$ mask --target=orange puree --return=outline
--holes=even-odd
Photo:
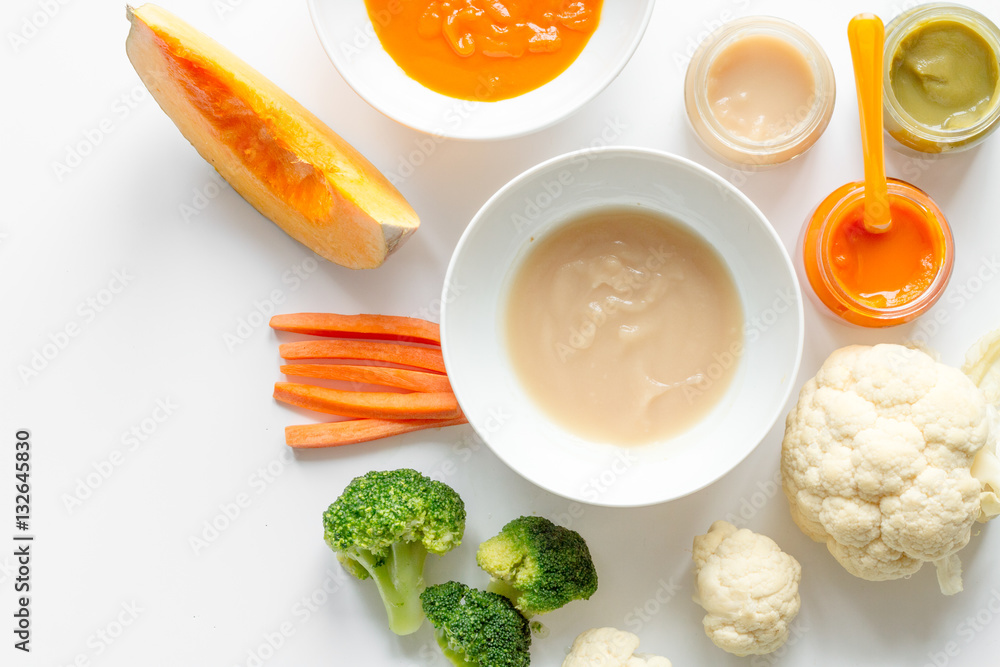
[[[835,314],[852,323],[868,327],[892,326],[910,321],[929,309],[941,296],[949,280],[954,258],[954,245],[947,219],[926,193],[905,182],[890,178],[887,183],[892,224],[889,230],[880,234],[866,231],[863,223],[864,183],[849,183],[836,190],[819,205],[805,226],[801,240],[804,272],[817,298]]]
[[[934,280],[943,256],[943,249],[937,238],[941,234],[931,229],[925,216],[912,202],[897,198],[890,200],[892,225],[889,231],[879,234],[866,231],[863,222],[863,201],[853,207],[832,231],[830,242],[831,267],[833,275],[842,288],[860,302],[878,309],[893,308],[907,304],[926,290]]]
[[[603,0],[365,0],[368,12],[384,49],[409,76],[432,90],[456,98],[483,101],[493,101],[511,98],[535,89],[557,77],[578,57],[598,24]]]

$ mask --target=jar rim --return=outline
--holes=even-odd
[[[791,153],[783,162],[796,156],[812,146],[828,125],[835,101],[835,81],[832,66],[820,44],[800,26],[781,18],[768,16],[750,16],[733,20],[716,29],[702,41],[688,66],[685,89],[711,138],[730,151],[752,159],[761,166],[778,163],[765,158]],[[779,38],[797,50],[808,64],[814,79],[814,91],[809,108],[803,113],[795,111],[796,121],[791,131],[778,138],[764,141],[755,141],[732,133],[723,128],[710,107],[707,96],[708,71],[719,55],[728,47],[743,38],[760,34],[769,35]]]
[[[843,189],[848,188],[830,208],[818,231],[818,239],[815,245],[815,263],[823,287],[835,301],[862,317],[877,321],[892,321],[901,323],[912,319],[926,311],[938,301],[950,279],[954,261],[954,239],[948,222],[938,207],[925,192],[913,185],[894,178],[887,178],[889,197],[903,198],[928,213],[927,217],[936,221],[943,253],[936,273],[930,284],[914,299],[896,307],[877,308],[860,301],[841,286],[827,260],[834,226],[830,222],[841,219],[849,207],[856,206],[864,197],[864,183],[850,184],[830,194],[831,198]]]
[[[912,32],[910,28],[919,22],[951,21],[959,23],[972,30],[988,44],[997,59],[998,73],[1000,73],[1000,29],[986,16],[974,9],[959,4],[947,3],[927,3],[904,12],[892,19],[886,28],[883,64],[883,107],[899,127],[920,140],[943,145],[959,144],[990,130],[1000,119],[1000,75],[996,83],[990,111],[975,123],[965,127],[949,129],[929,126],[920,122],[907,112],[900,103],[891,84],[892,63],[896,52],[903,39]]]

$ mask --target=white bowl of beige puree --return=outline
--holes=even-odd
[[[789,256],[767,219],[747,197],[715,173],[687,159],[647,149],[611,147],[565,154],[530,169],[499,190],[478,212],[459,241],[445,278],[441,324],[445,364],[457,398],[472,426],[500,459],[531,482],[560,496],[597,505],[638,506],[659,503],[690,494],[715,481],[744,459],[775,424],[793,388],[802,351],[804,326],[801,293]]]

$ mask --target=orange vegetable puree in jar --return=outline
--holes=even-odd
[[[888,232],[872,233],[865,230],[863,219],[863,205],[856,206],[832,231],[830,250],[832,273],[839,284],[859,301],[875,308],[892,308],[905,305],[924,292],[932,283],[942,259],[941,243],[937,240],[926,219],[912,204],[903,199],[890,202],[892,225]]]
[[[924,192],[904,182],[889,178],[888,185],[891,227],[886,231],[879,233],[865,230],[863,183],[850,183],[838,189],[822,202],[806,225],[802,241],[804,268],[809,282],[820,301],[836,314],[852,323],[870,327],[890,326],[910,321],[930,308],[946,287],[953,263],[953,242],[948,224],[940,210]]]
[[[369,16],[384,49],[409,76],[431,90],[456,98],[481,101],[496,101],[514,97],[535,89],[557,77],[578,57],[599,23],[602,0],[365,0]]]

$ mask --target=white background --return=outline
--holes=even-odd
[[[659,3],[640,49],[615,83],[573,117],[540,134],[498,143],[432,142],[373,111],[343,83],[319,45],[304,2],[164,0],[165,6],[220,41],[291,93],[389,174],[408,161],[422,164],[399,186],[424,221],[418,233],[379,270],[358,273],[319,261],[224,186],[143,90],[123,51],[127,26],[121,1],[15,0],[1,9],[3,214],[0,218],[0,303],[2,307],[0,542],[13,544],[13,433],[30,428],[33,445],[33,650],[29,657],[12,650],[12,546],[0,546],[0,663],[20,665],[254,665],[332,665],[442,665],[428,625],[411,637],[395,638],[387,628],[373,585],[345,579],[322,538],[321,513],[351,478],[370,469],[409,466],[444,476],[466,499],[470,521],[462,548],[428,564],[428,580],[486,584],[473,559],[476,545],[518,514],[539,513],[571,525],[588,539],[601,577],[597,594],[544,618],[552,636],[534,643],[534,665],[556,666],[577,632],[610,624],[640,633],[643,649],[668,656],[677,665],[989,665],[1000,652],[1000,571],[994,564],[1000,532],[990,525],[963,552],[966,591],[952,598],[941,597],[930,566],[909,580],[875,584],[854,579],[792,525],[784,496],[774,495],[781,431],[777,426],[755,452],[723,480],[688,498],[646,509],[616,510],[574,505],[523,482],[461,428],[292,457],[283,443],[282,427],[312,418],[272,402],[279,339],[252,313],[276,295],[280,311],[374,312],[435,317],[448,256],[467,222],[489,195],[519,172],[551,156],[604,141],[663,149],[693,158],[732,180],[761,207],[790,248],[810,210],[832,189],[862,174],[846,25],[854,13],[874,10],[888,20],[901,9],[889,2],[716,1]],[[703,153],[687,127],[682,104],[683,60],[706,29],[734,16],[769,13],[794,21],[816,36],[833,62],[840,93],[830,127],[810,153],[792,164],[754,176],[735,172]],[[932,312],[942,319],[884,331],[865,331],[838,324],[807,305],[805,353],[799,385],[841,344],[924,338],[954,365],[974,339],[1000,324],[999,254],[1000,137],[974,151],[934,162],[889,155],[888,171],[929,191],[949,217],[956,237],[957,261],[950,288]],[[802,606],[793,643],[777,657],[740,660],[718,650],[705,638],[691,593],[690,539],[718,518],[743,511],[749,526],[772,536],[803,564]],[[1000,20],[998,0],[969,0],[969,4]],[[34,376],[20,373],[45,348],[51,357]],[[64,171],[71,151],[88,153]],[[205,528],[212,521],[227,527],[213,537]],[[207,540],[197,551],[190,538]]]

